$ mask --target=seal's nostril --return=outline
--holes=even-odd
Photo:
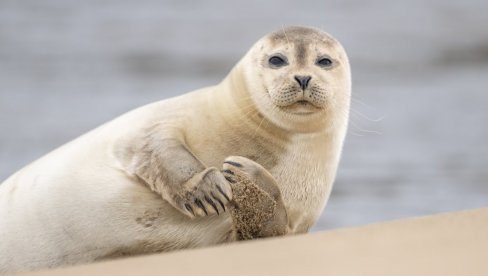
[[[310,80],[311,80],[311,76],[302,76],[296,75],[294,78],[299,84],[303,91],[304,90],[306,89],[308,85]]]

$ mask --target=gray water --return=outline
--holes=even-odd
[[[488,16],[488,2],[479,0],[391,1],[384,0],[282,1],[140,1],[0,0],[0,181],[25,165],[71,139],[135,107],[219,82],[254,42],[263,35],[284,25],[307,25],[319,27],[331,33],[342,42],[349,54],[353,72],[353,107],[350,126],[336,183],[329,202],[315,230],[357,225],[386,220],[471,208],[488,206],[488,124]]]

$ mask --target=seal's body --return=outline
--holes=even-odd
[[[235,240],[231,219],[226,208],[232,200],[231,186],[219,169],[223,163],[238,165],[238,156],[244,156],[262,165],[277,180],[288,217],[288,233],[302,233],[308,231],[318,217],[331,191],[347,126],[350,91],[350,76],[347,58],[341,46],[330,36],[315,29],[292,27],[268,35],[256,43],[225,79],[218,85],[145,106],[130,112],[68,143],[14,174],[0,185],[0,272],[14,271],[87,262],[112,257],[212,245]]]

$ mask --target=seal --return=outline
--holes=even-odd
[[[323,31],[305,27],[289,27],[271,33],[257,41],[220,84],[135,109],[71,141],[17,172],[0,185],[0,272],[9,272],[81,263],[121,256],[207,246],[243,239],[307,232],[319,216],[328,199],[335,176],[347,127],[350,101],[350,69],[346,53],[338,41]],[[237,195],[257,194],[263,213],[252,212]],[[255,185],[246,190],[233,185],[246,179],[231,177],[239,174],[237,169],[241,169]],[[235,212],[235,206],[243,206],[243,213]],[[244,227],[251,222],[257,222],[258,227]],[[244,214],[253,214],[261,216],[253,219]]]

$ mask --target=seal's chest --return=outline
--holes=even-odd
[[[326,166],[313,154],[306,154],[302,151],[291,154],[284,155],[278,164],[271,170],[271,174],[275,177],[280,188],[287,210],[290,223],[290,228],[294,231],[302,232],[307,230],[314,224],[316,219],[320,213],[329,190],[330,186],[326,177],[327,172]]]
[[[199,157],[207,166],[213,166],[220,167],[224,159],[230,156],[242,156],[252,160],[258,163],[268,170],[270,170],[276,166],[279,160],[283,157],[285,149],[281,146],[268,139],[255,135],[252,133],[247,133],[237,136],[226,137],[217,142],[195,143],[194,150],[195,155]]]

